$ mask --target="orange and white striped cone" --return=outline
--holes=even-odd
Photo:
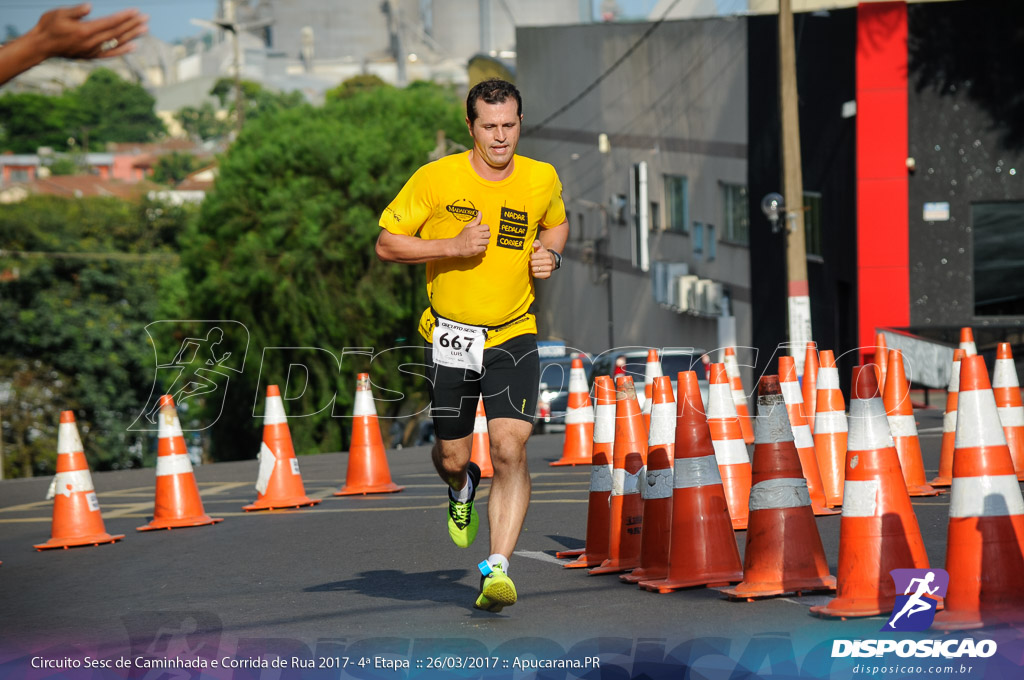
[[[812,436],[814,432],[814,420],[816,412],[817,384],[817,376],[819,368],[819,363],[817,350],[815,342],[808,342],[806,348],[803,374],[801,387],[804,405],[804,414]]]
[[[909,395],[909,386],[906,378],[902,352],[898,350],[889,350],[887,376],[883,399],[889,424],[908,493],[911,497],[933,496],[940,492],[928,484],[926,480],[916,421]]]
[[[966,351],[962,349],[956,349],[954,352],[947,392],[946,406],[943,418],[943,429],[938,472],[937,476],[930,481],[930,485],[934,487],[949,487],[952,483],[952,473],[955,445],[955,437],[957,418],[958,397],[960,378],[961,361],[966,357]]]
[[[39,550],[114,543],[125,535],[111,535],[106,532],[105,527],[73,412],[68,410],[61,412],[58,432],[57,471],[48,491],[47,500],[54,499],[51,529],[51,538],[45,543],[33,546]]]
[[[747,529],[751,480],[751,465],[732,397],[732,392],[725,364],[717,363],[710,366],[707,419],[732,522],[733,528],[737,530]]]
[[[811,506],[811,501],[788,415],[789,411],[778,376],[763,376],[759,382],[750,512],[744,556],[743,581],[736,586],[722,591],[731,599],[752,599],[785,594],[835,590],[836,579],[829,574],[828,564]],[[789,365],[793,372],[795,386],[795,366]]]
[[[156,467],[156,484],[154,514],[152,522],[136,529],[146,531],[208,525],[221,522],[223,518],[211,518],[205,513],[185,443],[183,433],[172,396],[163,394],[160,399],[158,455]]]
[[[618,573],[636,568],[639,564],[642,533],[643,503],[640,491],[644,478],[647,449],[647,436],[631,376],[619,376],[616,382],[616,423],[613,456],[612,490],[610,497],[609,557],[599,566],[589,570],[590,575]]]
[[[471,454],[471,461],[477,464],[481,473],[481,478],[492,478],[494,473],[493,466],[490,455],[488,424],[482,396],[478,400],[475,418]]]
[[[337,496],[400,492],[405,489],[392,481],[371,390],[369,375],[361,372],[357,377],[352,434],[345,484],[340,491],[333,493]]]
[[[565,434],[562,458],[549,464],[552,466],[583,465],[591,465],[594,433],[594,412],[589,394],[589,387],[581,358],[572,359],[569,382],[568,406],[565,418]]]
[[[745,444],[751,444],[754,440],[753,428],[746,394],[744,390],[734,347],[727,347],[724,351],[724,362],[731,388],[731,394],[737,416],[739,420],[742,436]]]
[[[720,586],[742,581],[742,565],[709,428],[696,372],[688,371],[677,374],[677,401],[678,415],[675,432],[672,516],[668,565],[666,578],[641,581],[638,585],[645,590],[664,593],[695,586]]]
[[[999,416],[1018,480],[1024,480],[1024,406],[1022,406],[1021,393],[1014,360],[1009,343],[999,343],[993,372],[992,385]]]
[[[839,510],[828,509],[826,501],[813,438],[806,423],[800,386],[796,378],[795,358],[783,355],[779,357],[779,377],[780,387],[785,403],[803,475],[806,482],[813,514],[821,516],[839,514]],[[757,431],[757,425],[755,420],[755,435]]]
[[[889,427],[873,366],[856,366],[853,371],[849,446],[846,461],[844,502],[840,528],[840,542],[837,575],[837,596],[826,605],[811,608],[811,613],[828,618],[841,618],[873,616],[892,611],[897,593],[889,571],[900,568],[924,569],[928,567],[928,560],[917,519],[910,502]]]
[[[657,350],[653,349],[649,349],[645,367],[645,377],[642,393],[638,393],[638,401],[640,402],[641,410],[645,427],[649,430],[650,426],[651,412],[653,402],[652,398],[655,379],[663,375],[662,367]]]
[[[945,570],[950,576],[944,611],[936,614],[933,627],[940,630],[972,629],[994,624],[1019,624],[1024,621],[1024,590],[1021,586],[1021,575],[1024,571],[1024,501],[1005,440],[983,358],[976,355],[962,360],[952,488],[950,499]]]
[[[888,348],[884,333],[878,332],[876,335],[876,342],[873,363],[880,392],[884,394],[885,387],[887,376]]]
[[[562,565],[566,568],[587,568],[599,566],[607,558],[610,532],[610,500],[613,472],[613,448],[615,439],[616,397],[612,379],[607,376],[597,376],[594,383],[595,397],[592,460],[585,545],[583,549],[557,552],[555,556],[559,558],[578,557],[572,562]]]
[[[970,327],[961,327],[959,348],[964,350],[966,357],[977,355],[977,349],[973,334],[973,329]]]
[[[641,542],[639,566],[628,574],[619,577],[624,583],[637,583],[642,580],[662,579],[667,575],[672,515],[672,504],[676,409],[671,380],[668,376],[658,376],[654,382],[648,443],[646,472],[641,491],[643,510]]]
[[[258,496],[256,502],[242,507],[245,511],[312,506],[320,503],[320,499],[314,500],[306,496],[297,459],[295,455],[282,397],[278,385],[267,385],[262,446],[258,455],[259,465],[258,478],[255,486]]]
[[[840,388],[838,372],[832,350],[822,350],[820,354],[820,365],[818,371],[814,442],[827,505],[832,508],[843,504],[844,464],[847,451],[848,425],[845,410],[845,402]]]

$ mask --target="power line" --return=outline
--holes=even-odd
[[[564,113],[581,100],[592,91],[607,77],[631,56],[639,46],[645,42],[666,19],[679,0],[674,0],[658,20],[652,24],[648,28],[635,43],[626,50],[617,60],[582,91],[567,103],[548,116],[536,126],[524,131],[525,137],[543,128],[554,119]]]

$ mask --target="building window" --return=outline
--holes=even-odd
[[[822,194],[814,192],[803,192],[804,204],[806,209],[804,213],[805,243],[805,248],[807,256],[815,256],[820,259],[823,255],[822,242]]]
[[[724,223],[723,240],[743,245],[749,245],[749,218],[748,191],[746,185],[739,185],[722,183],[721,190],[723,201],[723,215]]]
[[[715,229],[714,225],[709,224],[705,226],[707,243],[705,248],[706,254],[706,258],[709,262],[716,258],[716,246]]]
[[[665,200],[667,209],[666,218],[668,230],[683,233],[688,233],[688,181],[685,176],[671,175],[664,175],[664,186]]]
[[[692,235],[693,245],[693,251],[695,255],[700,256],[704,253],[704,225],[699,222],[694,222]]]
[[[31,178],[29,169],[23,169],[13,168],[10,173],[10,180],[14,183],[22,183],[29,182]]]
[[[651,231],[656,232],[661,231],[661,226],[660,207],[658,202],[651,202],[649,210]]]
[[[974,313],[978,316],[1024,316],[1024,279],[1019,275],[1024,269],[1024,202],[1000,202],[996,203],[975,203],[971,205],[972,236],[973,242]]]

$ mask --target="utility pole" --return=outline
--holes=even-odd
[[[780,0],[778,20],[783,187],[786,208],[788,331],[791,352],[794,357],[798,375],[802,375],[806,344],[812,339],[810,302],[807,269],[804,218],[803,193],[794,31],[791,0]]]

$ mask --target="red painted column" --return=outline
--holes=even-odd
[[[905,2],[861,3],[858,7],[856,70],[857,235],[858,337],[861,358],[865,364],[873,358],[876,326],[908,326],[910,311],[909,287],[908,208],[908,172],[906,166],[908,151],[907,43],[907,11]]]

